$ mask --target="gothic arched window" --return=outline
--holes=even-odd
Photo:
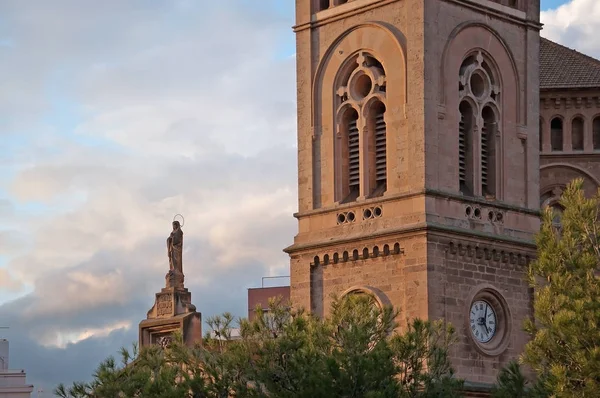
[[[498,76],[489,59],[482,52],[478,52],[465,59],[461,66],[459,80],[460,114],[458,142],[459,160],[459,181],[460,191],[466,195],[470,195],[496,197],[499,177],[499,145],[501,113],[500,101],[501,89]]]
[[[496,142],[497,118],[494,112],[490,106],[486,106],[482,111],[483,124],[481,136],[481,174],[482,192],[484,196],[496,196],[496,152]]]
[[[563,120],[559,117],[555,117],[551,122],[551,151],[563,151]]]
[[[460,103],[459,142],[459,181],[461,194],[469,195],[473,195],[473,166],[472,143],[472,131],[474,124],[473,116],[474,118],[473,108],[467,100]]]
[[[336,202],[350,202],[356,200],[359,196],[366,197],[380,196],[385,192],[387,184],[387,136],[385,118],[386,104],[386,87],[385,72],[381,63],[373,55],[361,51],[347,61],[338,74],[336,103],[337,115],[337,136],[335,160],[336,164]]]
[[[571,132],[572,140],[572,150],[584,150],[584,122],[581,117],[577,117],[572,120],[572,134]]]
[[[386,124],[384,118],[385,110],[385,106],[380,100],[375,100],[368,110],[367,117],[366,131],[367,143],[367,164],[371,167],[367,170],[367,174],[369,181],[369,186],[372,187],[370,194],[373,196],[380,196],[386,190],[387,174],[386,135]]]

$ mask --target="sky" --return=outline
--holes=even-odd
[[[99,2],[72,0],[4,0],[0,2],[0,322],[0,337],[11,340],[11,368],[25,368],[29,382],[49,398],[56,383],[88,380],[99,361],[137,340],[137,326],[153,303],[154,294],[163,286],[168,264],[165,243],[174,214],[184,214],[184,271],[192,300],[205,317],[228,311],[240,316],[246,313],[247,288],[260,286],[262,276],[289,275],[289,260],[281,250],[292,243],[297,227],[292,214],[297,210],[296,163],[295,67],[292,0],[220,0],[216,2],[189,0],[106,0]],[[600,3],[596,0],[542,0],[543,36],[600,58],[600,40],[593,35],[600,30]]]

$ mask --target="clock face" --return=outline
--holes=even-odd
[[[487,343],[493,338],[496,332],[496,313],[490,304],[485,301],[475,301],[472,305],[470,311],[470,325],[471,331],[476,340],[482,343]]]

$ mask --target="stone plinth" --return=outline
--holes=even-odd
[[[202,335],[201,320],[201,314],[196,311],[196,307],[191,302],[191,293],[183,286],[184,276],[180,273],[171,271],[165,277],[166,283],[166,287],[156,294],[154,306],[147,312],[147,319],[143,320],[139,325],[139,341],[140,347],[156,344],[163,344],[174,331],[181,331],[183,336],[184,341],[188,346],[192,346],[196,343],[200,343]]]

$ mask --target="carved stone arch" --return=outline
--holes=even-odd
[[[407,72],[406,63],[406,41],[403,35],[394,27],[381,23],[372,22],[357,25],[349,29],[338,37],[324,53],[322,60],[317,67],[313,82],[311,111],[312,123],[315,132],[313,152],[313,200],[321,206],[331,205],[341,200],[349,200],[339,188],[340,183],[336,178],[336,168],[321,160],[326,159],[336,159],[335,146],[336,115],[338,100],[338,88],[335,83],[346,63],[358,54],[363,53],[377,60],[385,72],[385,90],[388,94],[385,101],[386,109],[392,111],[396,122],[406,118],[405,112],[407,86],[406,81]],[[389,170],[398,170],[396,163],[401,161],[391,156],[387,166]],[[396,134],[390,134],[387,144],[388,148],[396,148]],[[387,178],[397,184],[397,179]],[[367,192],[366,186],[360,188]]]
[[[342,293],[341,298],[350,294],[364,294],[369,295],[374,298],[380,310],[386,307],[392,306],[391,302],[387,296],[381,290],[374,287],[368,286],[354,286],[347,289]]]
[[[363,120],[366,119],[373,105],[377,103],[381,103],[385,106],[386,102],[386,98],[382,95],[377,93],[372,94],[372,95],[365,99],[365,102],[362,108],[362,114],[361,116]]]
[[[575,113],[570,119],[570,123],[571,123],[577,118],[583,119],[584,123],[587,123],[587,118],[584,114],[580,113]]]
[[[555,204],[559,201],[562,194],[567,185],[563,184],[553,184],[547,186],[540,190],[541,193],[540,198],[540,207],[543,208],[547,206],[551,206]]]
[[[501,113],[497,106],[497,105],[492,102],[487,102],[481,106],[478,117],[480,118],[482,117],[482,113],[485,108],[490,108],[492,111],[496,120],[497,120],[501,117]]]
[[[489,57],[486,61],[491,62],[498,75],[502,93],[502,102],[501,106],[507,120],[516,120],[518,124],[522,124],[525,117],[520,111],[521,98],[519,73],[511,51],[499,33],[484,23],[473,21],[469,21],[457,26],[451,34],[444,48],[440,68],[439,98],[442,105],[446,105],[449,109],[454,106],[458,95],[457,85],[446,83],[455,81],[459,75],[460,66],[465,58],[472,54],[475,49],[480,50]],[[456,121],[451,119],[450,124]],[[512,103],[512,107],[507,105]],[[447,85],[450,89],[446,90]]]
[[[389,88],[400,94],[395,96],[398,102],[404,106],[407,100],[406,38],[397,28],[389,24],[380,22],[369,22],[352,27],[340,35],[327,50],[317,67],[312,86],[313,97],[311,114],[313,126],[322,124],[317,120],[320,113],[317,104],[327,104],[322,95],[331,90],[323,89],[322,85],[324,81],[334,82],[341,68],[345,62],[359,51],[369,52],[380,61],[387,75],[392,77],[395,82],[399,83],[401,87],[393,87]],[[401,73],[401,79],[395,79],[394,73]]]
[[[336,111],[335,117],[335,121],[338,126],[342,121],[342,120],[344,116],[349,110],[353,110],[357,113],[359,121],[359,124],[362,116],[360,110],[358,109],[350,103],[342,103],[338,108]],[[333,134],[339,134],[339,131],[336,129]]]
[[[566,186],[573,180],[576,178],[584,178],[584,192],[589,196],[594,195],[600,186],[600,180],[586,170],[578,166],[566,163],[550,163],[552,164],[543,165],[540,169],[540,198],[546,193],[558,186]]]

